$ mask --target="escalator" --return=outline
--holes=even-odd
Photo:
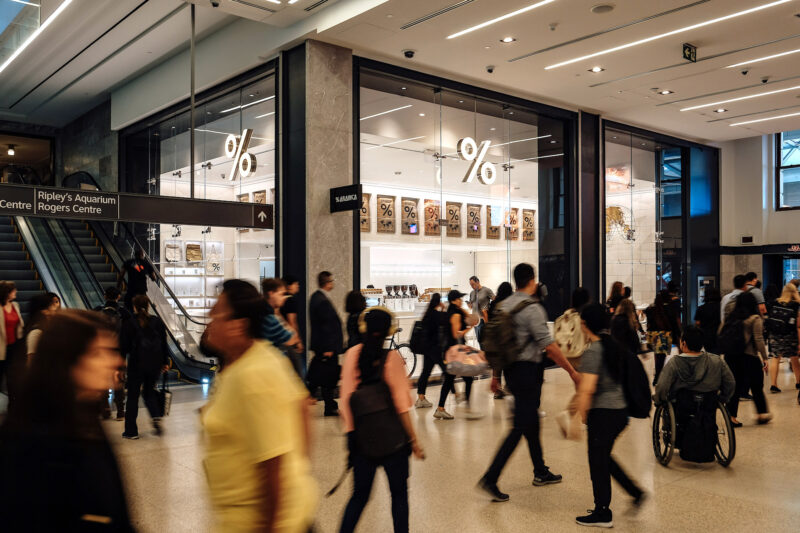
[[[31,301],[37,294],[41,294],[45,288],[42,281],[16,225],[12,217],[0,217],[0,280],[14,282],[17,289],[17,300],[24,319],[27,319]]]
[[[104,290],[117,284],[118,276],[118,271],[100,244],[99,240],[93,231],[89,223],[77,220],[69,220],[64,222],[65,225],[83,255],[100,287]]]

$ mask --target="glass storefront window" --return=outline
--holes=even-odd
[[[785,132],[776,135],[778,143],[778,161],[777,165],[779,200],[778,208],[787,208],[800,207],[800,130]]]
[[[454,289],[470,293],[469,277],[477,276],[483,285],[495,291],[500,283],[511,280],[512,267],[523,261],[535,265],[538,276],[542,240],[563,240],[567,205],[565,126],[561,121],[543,118],[530,110],[362,69],[360,95],[360,179],[364,194],[360,225],[361,284],[375,304],[381,301],[399,313],[401,320],[411,320],[424,311],[432,293]],[[565,254],[563,244],[558,253]]]

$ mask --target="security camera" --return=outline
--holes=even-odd
[[[403,50],[403,52],[404,56],[408,59],[413,59],[415,55],[415,51],[410,49],[405,49],[407,50]]]
[[[761,78],[761,83],[764,84],[768,83],[770,78],[767,76]]]
[[[744,76],[748,75],[749,71],[748,69],[743,69],[741,72],[742,75]]]
[[[489,65],[485,67],[487,68],[486,69],[487,73],[491,74],[494,72],[495,68],[495,66],[493,65]]]
[[[210,0],[212,7],[216,8],[220,6],[220,1],[218,0]]]

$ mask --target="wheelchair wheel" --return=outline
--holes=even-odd
[[[396,347],[398,351],[404,361],[408,374],[409,379],[413,375],[417,362],[417,356],[411,349],[409,344],[403,343]]]
[[[676,430],[676,425],[674,409],[671,403],[667,402],[665,404],[657,405],[653,419],[653,447],[656,458],[662,465],[666,466],[670,462],[675,448]]]
[[[722,403],[718,403],[715,414],[717,430],[717,440],[715,454],[718,463],[725,467],[729,466],[735,456],[736,446],[734,429],[731,420],[730,416],[726,408]]]

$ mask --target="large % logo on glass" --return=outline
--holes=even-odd
[[[478,146],[475,140],[469,137],[458,140],[457,147],[457,153],[462,160],[472,162],[463,180],[466,183],[472,182],[476,175],[480,182],[486,185],[494,184],[497,173],[495,165],[485,159],[491,144],[490,140],[484,141]]]
[[[233,159],[231,170],[228,177],[229,180],[235,181],[238,175],[244,178],[253,174],[257,167],[257,162],[255,156],[247,152],[250,140],[252,136],[253,130],[249,129],[244,129],[240,138],[232,134],[227,136],[225,143],[225,152],[226,156]]]

